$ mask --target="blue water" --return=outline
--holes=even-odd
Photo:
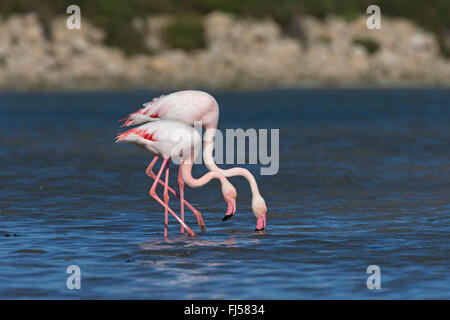
[[[274,176],[259,176],[260,165],[245,165],[256,177],[268,206],[268,229],[263,233],[254,232],[255,222],[250,209],[250,190],[244,179],[237,177],[230,179],[239,192],[236,216],[226,222],[220,221],[226,210],[218,182],[213,182],[200,189],[186,189],[186,198],[202,212],[208,232],[201,234],[192,214],[186,213],[187,222],[199,236],[194,238],[180,235],[178,223],[169,216],[169,239],[163,237],[163,209],[147,195],[152,181],[143,173],[152,156],[132,144],[115,145],[113,139],[119,130],[118,120],[161,92],[151,91],[48,93],[0,93],[0,162],[0,298],[174,299],[389,299],[450,298],[450,92],[445,90],[282,90],[278,91],[213,93],[221,107],[220,128],[280,128],[280,171]],[[81,270],[81,290],[69,290],[66,286],[68,265],[78,265]],[[381,290],[369,290],[366,285],[368,265],[379,265],[381,272]],[[197,165],[193,176],[199,176],[207,170]],[[177,186],[174,169],[171,184]],[[174,210],[179,209],[173,197]]]

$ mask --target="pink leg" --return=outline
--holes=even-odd
[[[181,160],[179,168],[179,173],[177,181],[178,181],[179,187],[180,193],[179,191],[180,197],[180,208],[181,220],[184,221],[184,182],[182,178],[181,168],[183,161]],[[181,233],[184,233],[184,229],[181,225]]]
[[[183,202],[194,214],[196,216],[197,222],[202,231],[206,231],[205,225],[202,217],[201,213],[197,210],[188,202],[184,199],[183,198]],[[159,158],[158,156],[155,156],[149,165],[146,170],[146,174],[151,178],[155,180],[156,179],[156,175],[154,173],[152,169],[156,162]],[[173,189],[169,186],[168,187],[168,191],[174,195],[179,199],[181,200],[181,198],[179,194]],[[158,183],[164,186],[164,182],[158,179]]]
[[[154,157],[149,165],[146,170],[146,174],[153,179],[157,178],[156,177],[152,170],[154,165],[155,165],[156,161],[160,158],[158,156],[154,156]]]
[[[195,234],[178,216],[174,213],[172,209],[161,200],[156,193],[156,188],[158,184],[158,180],[160,179],[162,172],[166,165],[169,160],[169,159],[165,158],[161,167],[149,192],[150,196],[154,198],[157,201],[173,215],[177,220],[187,231],[190,236],[195,236]]]
[[[169,172],[170,162],[167,162],[166,166],[165,179],[164,192],[163,196],[164,198],[164,203],[165,203],[167,207],[165,207],[165,226],[164,233],[166,238],[167,238],[168,226],[168,212],[167,208],[169,207],[169,201],[168,186]],[[182,221],[184,222],[183,218]],[[183,228],[182,225],[181,228]]]

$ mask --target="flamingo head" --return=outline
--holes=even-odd
[[[222,192],[224,199],[228,204],[228,206],[226,214],[222,220],[225,221],[232,217],[235,214],[236,210],[236,200],[237,194],[236,190],[232,184],[227,180],[223,180],[222,183]]]
[[[265,229],[266,225],[266,216],[267,208],[264,199],[259,195],[255,195],[252,199],[252,210],[257,220],[257,225],[255,231],[261,231]]]

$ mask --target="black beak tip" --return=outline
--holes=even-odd
[[[231,215],[225,215],[222,219],[222,221],[226,221],[230,219],[233,215],[229,214]]]

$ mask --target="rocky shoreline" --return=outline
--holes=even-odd
[[[434,35],[422,30],[408,20],[397,18],[382,18],[382,30],[367,30],[365,15],[351,22],[331,16],[322,21],[309,16],[298,17],[293,31],[289,36],[283,33],[280,26],[271,19],[258,20],[238,17],[220,12],[213,12],[204,17],[206,47],[192,52],[170,49],[161,38],[161,30],[170,20],[171,16],[154,16],[132,22],[144,35],[142,40],[152,54],[126,56],[121,50],[104,45],[105,33],[83,18],[81,30],[70,30],[66,28],[66,17],[55,18],[46,28],[36,14],[14,15],[0,20],[0,89],[7,90],[34,89],[97,89],[120,88],[150,88],[171,89],[184,88],[245,89],[334,86],[341,87],[435,86],[448,87],[450,83],[450,61],[439,54],[439,46]]]

